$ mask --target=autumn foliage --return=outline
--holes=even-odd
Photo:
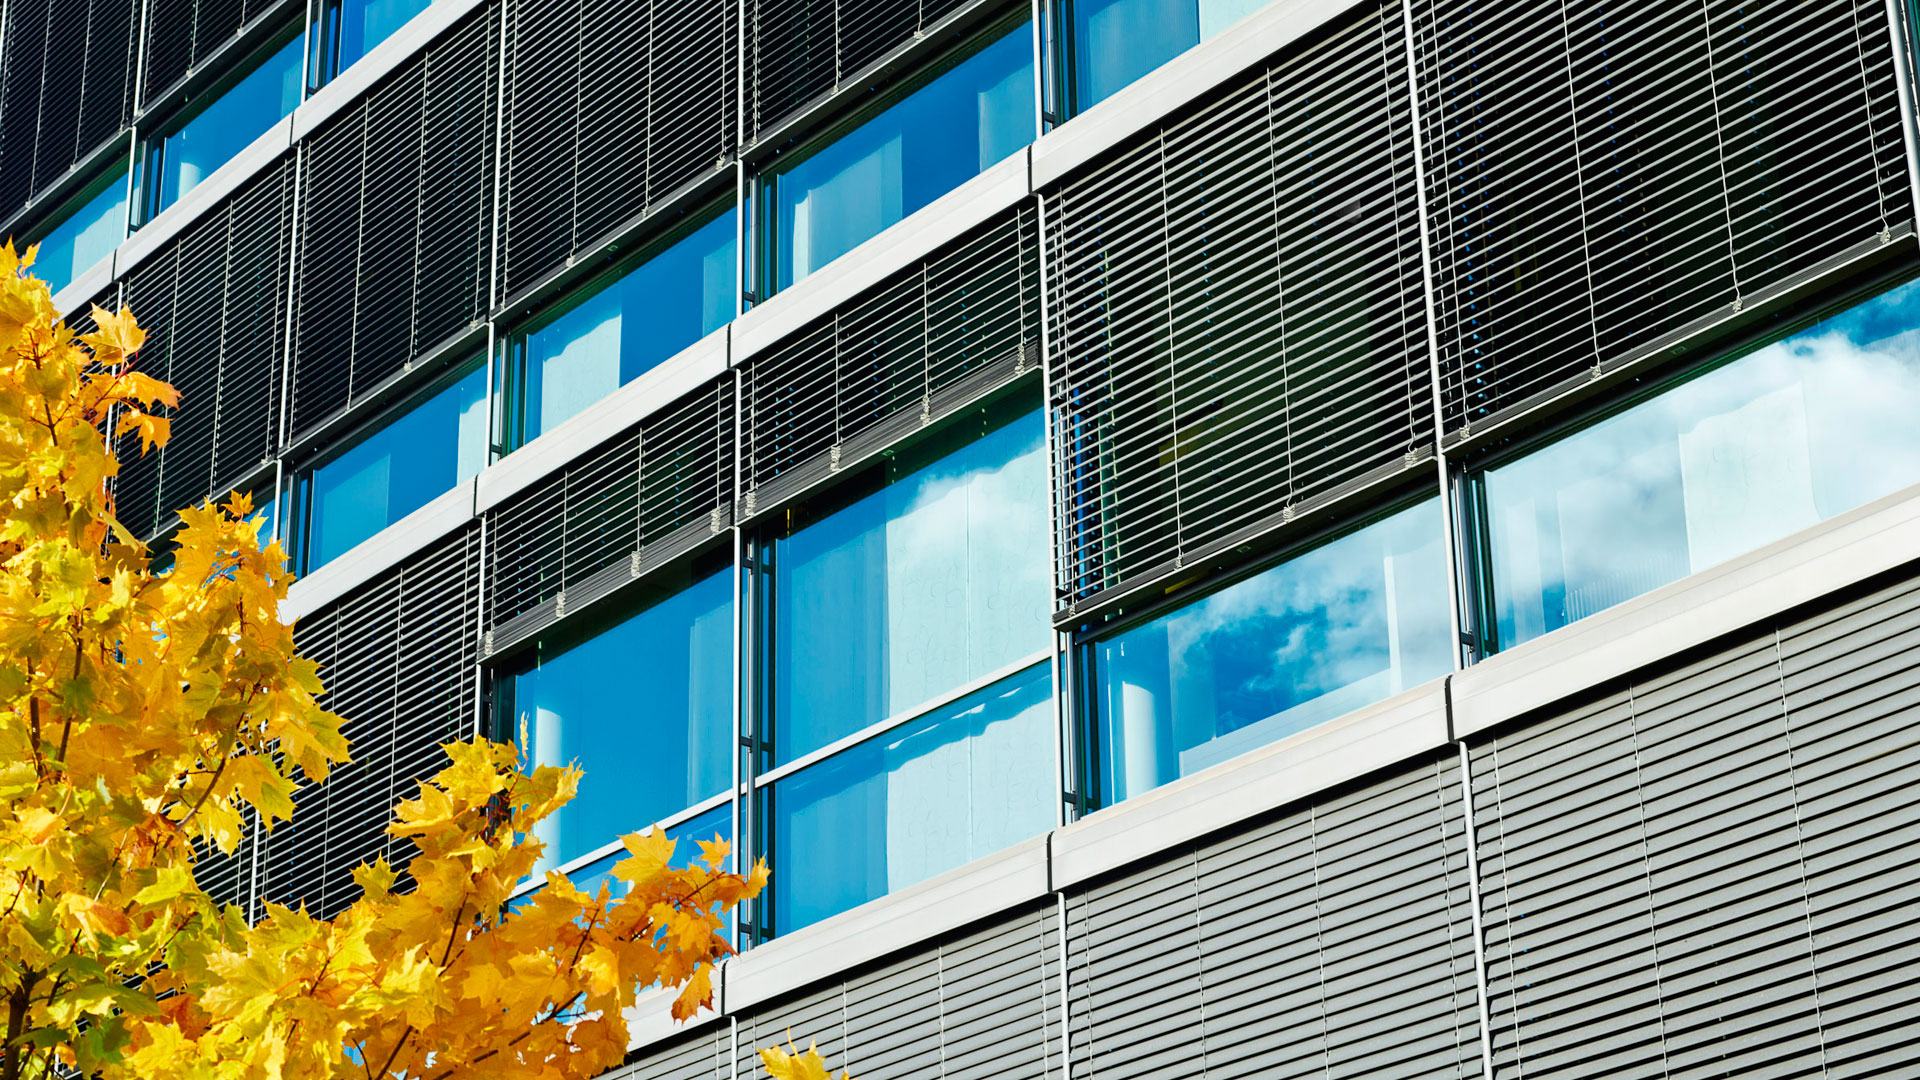
[[[657,983],[682,988],[671,1009],[682,1018],[708,1002],[723,912],[763,887],[764,866],[745,876],[723,872],[724,846],[709,844],[692,868],[675,868],[672,842],[656,834],[624,838],[630,856],[613,870],[629,892],[586,896],[558,874],[512,910],[507,900],[541,855],[533,826],[574,794],[578,770],[518,767],[512,748],[484,741],[447,746],[448,766],[397,809],[390,832],[418,846],[403,875],[382,863],[356,871],[363,896],[331,920],[268,903],[257,920],[215,902],[195,883],[195,851],[234,850],[248,828],[271,828],[295,815],[294,792],[348,759],[351,727],[319,705],[323,673],[299,655],[278,611],[291,579],[277,544],[261,550],[246,497],[184,511],[171,571],[155,574],[147,548],[115,520],[110,481],[119,469],[107,431],[139,439],[141,452],[166,442],[174,390],[138,370],[142,332],[129,312],[92,311],[98,330],[77,339],[56,317],[46,285],[22,274],[32,259],[0,246],[0,825],[0,1002],[7,1011],[0,1080],[63,1074],[120,1078],[509,1078],[535,1080],[595,1076],[623,1060],[635,991]],[[780,1076],[824,1076],[817,1060],[779,1063]]]

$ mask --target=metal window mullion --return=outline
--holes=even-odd
[[[1910,207],[1916,227],[1920,227],[1920,132],[1916,132],[1916,104],[1913,80],[1912,58],[1915,54],[1912,46],[1915,29],[1901,13],[1899,0],[1884,0],[1889,22],[1889,46],[1893,53],[1892,59],[1907,169]]]

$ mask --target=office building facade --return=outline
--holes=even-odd
[[[177,506],[247,489],[297,565],[289,613],[350,726],[355,762],[301,797],[296,821],[201,869],[223,899],[339,910],[359,862],[409,853],[381,827],[449,741],[487,734],[587,770],[579,799],[545,829],[549,865],[595,883],[625,831],[725,838],[774,867],[769,894],[735,914],[716,1012],[680,1028],[648,997],[623,1076],[758,1076],[753,1048],[794,1037],[869,1080],[891,1077],[1920,1076],[1920,426],[1920,196],[1911,5],[1904,0],[1588,4],[1459,0],[582,0],[6,0],[0,35],[0,210],[80,324],[90,302],[129,305],[151,333],[141,363],[183,392],[172,442],[115,479],[122,519],[164,553]]]

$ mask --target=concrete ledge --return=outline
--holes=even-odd
[[[1043,835],[820,923],[777,938],[727,962],[725,1008],[730,1013],[741,1011],[1004,911],[1047,895],[1047,837]]]
[[[1489,658],[1455,676],[1453,698],[1456,732],[1459,737],[1481,732],[1726,635],[1760,624],[1794,607],[1920,559],[1920,486],[1883,498],[1716,567],[1688,577]]]
[[[1304,731],[1093,814],[1053,833],[1052,886],[1058,891],[1136,861],[1187,844],[1216,831],[1448,744],[1444,679],[1436,681]]]
[[[475,508],[483,513],[637,423],[727,370],[730,327],[722,327],[502,459],[479,475]]]
[[[1023,148],[812,274],[745,313],[734,325],[734,362],[738,364],[765,349],[993,216],[1028,196],[1028,148]]]
[[[1057,128],[1034,144],[1032,183],[1036,191],[1050,185],[1131,135],[1145,129],[1261,62],[1356,5],[1350,0],[1276,0],[1262,10],[1239,21],[1229,31],[1199,44]]]
[[[624,1011],[629,1030],[628,1053],[666,1040],[696,1032],[725,1020],[726,1014],[722,1008],[721,984],[724,977],[716,977],[714,986],[715,1008],[704,1011],[684,1023],[674,1021],[669,1010],[679,991],[671,989],[644,990],[637,996],[634,1005]],[[721,961],[719,976],[723,976],[726,966],[732,961]]]
[[[474,481],[466,480],[309,575],[294,582],[281,609],[282,622],[290,623],[315,611],[450,534],[473,519]]]
[[[115,273],[123,277],[162,246],[173,239],[233,192],[287,152],[291,146],[292,116],[282,118],[247,147],[121,244],[115,255]]]
[[[56,310],[63,319],[80,311],[83,307],[114,284],[115,254],[111,252],[77,277],[52,298]]]
[[[427,7],[299,106],[293,114],[292,140],[296,142],[306,137],[340,110],[357,102],[366,91],[429,45],[443,32],[484,4],[488,0],[434,0]]]

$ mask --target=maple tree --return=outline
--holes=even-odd
[[[730,950],[720,935],[723,913],[765,886],[764,864],[743,875],[724,871],[725,845],[714,841],[691,866],[675,866],[673,842],[656,831],[623,838],[629,856],[612,870],[627,891],[587,895],[555,872],[527,900],[507,902],[542,854],[533,827],[572,797],[581,774],[571,767],[520,768],[512,746],[483,740],[446,746],[448,765],[397,808],[389,831],[418,847],[403,875],[381,861],[353,872],[363,895],[330,920],[269,902],[256,919],[211,899],[194,878],[198,853],[235,850],[245,832],[291,819],[296,789],[349,759],[342,719],[318,705],[323,682],[278,614],[291,579],[277,543],[261,548],[247,497],[183,511],[171,570],[155,573],[148,549],[116,520],[109,480],[117,474],[116,437],[138,438],[141,454],[167,443],[175,390],[136,367],[144,334],[129,311],[92,310],[96,331],[77,338],[58,318],[45,284],[25,274],[33,258],[0,246],[0,822],[0,1002],[7,1011],[0,1080],[64,1074],[170,1080],[277,1077],[435,1080],[592,1077],[621,1062],[628,1043],[624,1012],[647,985],[680,987],[671,1011],[682,1020],[710,1002],[713,963]],[[825,1080],[819,1057],[769,1052],[768,1069],[781,1080]]]

